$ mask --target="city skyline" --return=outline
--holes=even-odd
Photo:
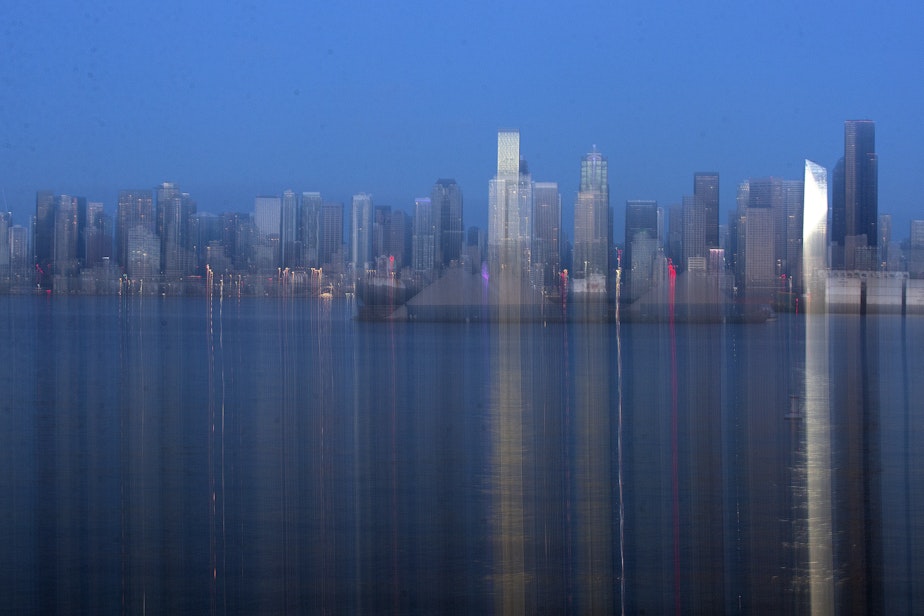
[[[487,227],[487,197],[479,188],[492,174],[491,152],[498,126],[518,126],[524,134],[522,147],[535,179],[558,182],[564,209],[572,208],[579,186],[574,164],[594,144],[610,158],[611,204],[646,198],[669,206],[689,192],[690,174],[708,169],[721,175],[720,221],[734,208],[735,185],[746,177],[800,178],[806,156],[831,170],[843,151],[840,123],[846,118],[876,119],[881,211],[894,214],[893,228],[901,235],[916,214],[918,197],[912,183],[923,131],[916,117],[924,86],[908,79],[923,53],[916,27],[924,8],[891,6],[865,10],[832,3],[782,3],[773,10],[731,3],[705,12],[696,7],[618,6],[594,2],[577,5],[522,7],[473,4],[421,12],[390,6],[348,12],[345,7],[280,5],[259,12],[248,6],[168,3],[154,7],[75,7],[13,2],[8,11],[8,27],[0,33],[8,61],[0,69],[0,111],[6,120],[0,130],[0,209],[12,211],[20,224],[31,214],[35,190],[82,195],[112,210],[118,190],[174,182],[195,197],[200,212],[246,211],[255,195],[314,189],[343,204],[358,192],[370,192],[378,203],[410,209],[416,197],[426,195],[435,178],[453,177],[467,193],[466,224]],[[69,44],[46,44],[47,32],[67,32]],[[492,95],[501,82],[509,92],[536,93],[520,96]]]

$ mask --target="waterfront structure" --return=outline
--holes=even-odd
[[[849,120],[844,122],[844,156],[838,163],[833,174],[832,211],[831,210],[833,267],[848,270],[860,270],[878,269],[879,260],[877,223],[878,219],[878,159],[875,149],[875,123],[870,120]]]
[[[536,182],[533,186],[533,229],[531,247],[531,258],[537,273],[535,284],[540,287],[550,288],[559,286],[559,276],[561,269],[561,199],[558,184],[554,182]]]
[[[365,193],[358,193],[352,197],[351,220],[351,263],[355,275],[362,275],[374,262],[372,251],[373,219],[373,206],[372,195]]]
[[[433,186],[430,197],[434,215],[438,228],[438,233],[435,238],[436,246],[437,264],[441,267],[448,267],[451,262],[459,260],[462,251],[463,229],[463,202],[461,189],[454,179],[439,179]]]
[[[699,172],[694,174],[694,189],[693,196],[702,203],[703,211],[705,245],[707,249],[720,247],[719,224],[719,174],[715,172]]]
[[[594,146],[591,152],[585,155],[581,162],[581,172],[580,185],[574,215],[574,229],[573,278],[589,280],[593,277],[607,277],[610,270],[610,255],[613,245],[613,220],[609,200],[608,165],[607,160]]]

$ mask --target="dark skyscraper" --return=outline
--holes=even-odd
[[[875,150],[875,122],[868,120],[847,120],[844,125],[844,157],[835,168],[833,174],[832,205],[832,236],[834,267],[846,269],[870,269],[878,265],[879,261],[877,250],[878,240],[877,224],[878,220],[878,162]]]
[[[702,173],[694,173],[694,197],[702,201],[704,214],[705,245],[707,249],[719,247],[719,173]]]
[[[439,237],[437,239],[437,254],[438,264],[444,267],[459,259],[461,254],[463,233],[462,208],[462,191],[454,179],[439,179],[435,184],[431,192],[431,201],[434,215],[437,220]]]
[[[560,285],[559,276],[561,269],[560,243],[561,237],[561,200],[558,184],[553,182],[536,182],[534,188],[534,203],[532,245],[531,251],[532,261],[541,270],[542,281],[537,281],[541,286],[554,287]]]
[[[342,203],[325,203],[321,206],[318,227],[318,261],[320,266],[333,266],[336,271],[342,270],[343,262],[342,248],[343,244],[343,217],[344,207]]]
[[[631,302],[636,300],[651,288],[654,277],[656,262],[660,246],[657,202],[633,200],[626,203],[624,273],[624,301]]]
[[[32,230],[33,234],[32,245],[36,269],[37,281],[43,288],[51,288],[52,280],[54,257],[55,198],[52,191],[38,191],[36,195],[36,204]]]

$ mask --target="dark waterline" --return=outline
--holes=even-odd
[[[766,324],[517,324],[371,323],[355,321],[348,303],[277,299],[218,300],[147,297],[0,297],[0,516],[0,606],[16,612],[151,613],[650,613],[913,613],[922,609],[924,424],[917,401],[924,399],[924,360],[918,356],[924,321],[917,318],[783,315]]]

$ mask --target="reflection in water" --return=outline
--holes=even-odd
[[[315,613],[678,613],[915,613],[922,603],[924,423],[913,402],[924,397],[924,366],[912,343],[924,336],[924,321],[897,317],[788,315],[761,325],[523,323],[514,318],[492,324],[370,323],[353,321],[343,301],[135,297],[119,298],[0,297],[0,510],[0,603],[28,612]]]

